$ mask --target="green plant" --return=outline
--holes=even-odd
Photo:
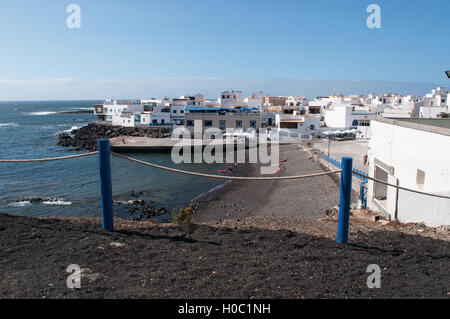
[[[194,204],[190,203],[188,207],[184,209],[182,208],[181,207],[178,213],[174,212],[172,217],[172,221],[176,224],[179,225],[183,225],[190,224],[193,222],[193,218]]]
[[[444,112],[443,111],[440,115],[440,118],[444,119],[448,119],[449,118],[449,114]]]

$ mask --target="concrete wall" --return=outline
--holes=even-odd
[[[418,129],[391,124],[387,120],[381,121],[376,120],[371,122],[372,132],[372,138],[369,144],[369,176],[374,177],[375,165],[388,172],[388,182],[394,184],[398,182],[400,186],[429,193],[450,196],[450,139],[450,129],[435,129],[441,132],[447,132],[448,135],[429,132]],[[383,205],[384,209],[379,207],[380,201],[374,200],[374,183],[370,181],[368,187],[368,205],[370,209],[386,212],[394,219],[396,211],[400,222],[424,222],[429,226],[450,225],[450,200],[437,198],[404,191],[398,191],[398,204],[396,188],[388,187],[387,198]],[[423,184],[418,182],[418,170],[424,171],[425,175]]]

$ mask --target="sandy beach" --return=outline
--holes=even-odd
[[[340,175],[335,176],[323,176],[305,179],[274,181],[233,181],[217,191],[202,199],[196,209],[195,220],[201,222],[219,221],[223,219],[238,219],[255,216],[273,216],[299,218],[315,220],[325,216],[325,210],[338,205],[339,195],[339,188],[336,182]],[[280,145],[280,159],[284,158],[288,160],[284,164],[287,168],[280,176],[300,175],[323,172],[324,170],[309,154],[301,150],[298,144]],[[248,166],[245,176],[260,176],[260,167],[255,164]]]

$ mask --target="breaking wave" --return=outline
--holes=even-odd
[[[18,202],[14,202],[9,204],[9,206],[14,207],[23,207],[31,205],[31,202],[29,201],[20,201]]]
[[[18,124],[14,123],[0,123],[0,127],[14,126],[18,126]]]
[[[42,116],[54,114],[55,114],[59,113],[55,111],[41,111],[39,112],[28,112],[23,114],[27,115]]]
[[[48,205],[63,205],[65,206],[72,205],[72,202],[68,201],[64,201],[63,199],[51,199],[53,200],[44,201],[43,204]]]

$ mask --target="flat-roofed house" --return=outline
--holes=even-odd
[[[396,120],[379,118],[372,121],[372,137],[369,143],[369,176],[382,182],[397,185],[417,191],[438,195],[450,196],[450,120],[440,119],[400,119]],[[450,225],[450,199],[440,198],[419,194],[391,187],[379,182],[368,181],[368,189],[367,202],[370,209],[381,212],[392,219],[396,219],[402,222],[423,222],[429,226]]]

